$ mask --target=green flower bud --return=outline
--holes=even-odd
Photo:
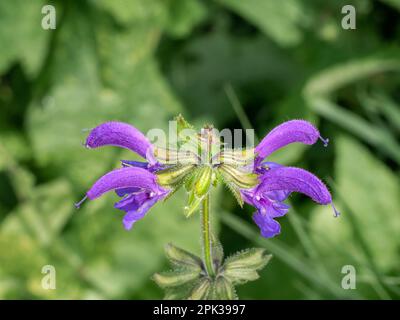
[[[212,290],[211,284],[211,280],[208,278],[202,278],[198,283],[193,289],[189,297],[187,298],[190,300],[202,300],[207,299],[207,298],[210,294],[211,288]]]
[[[157,273],[153,275],[153,280],[162,288],[175,287],[183,285],[193,281],[199,278],[201,270],[186,269],[177,270]]]
[[[181,114],[180,114],[174,118],[177,123],[177,128],[179,134],[181,130],[187,129],[192,129],[194,128],[191,124],[187,122]]]
[[[203,197],[197,197],[193,189],[189,194],[188,198],[188,202],[186,206],[184,208],[184,213],[186,217],[188,217],[192,215],[199,206],[201,202],[203,199]]]
[[[159,171],[156,173],[157,177],[157,181],[159,185],[167,187],[174,187],[179,186],[183,183],[184,183],[186,177],[192,172],[195,165],[184,165],[182,166],[177,166]]]
[[[197,196],[200,197],[206,194],[208,191],[211,184],[212,176],[212,169],[210,166],[206,165],[201,168],[196,177],[195,186],[194,185],[194,190]]]
[[[223,275],[233,283],[233,284],[244,283],[248,281],[252,281],[258,279],[259,275],[258,275],[257,271],[263,268],[269,261],[272,257],[272,255],[265,255],[265,249],[259,248],[254,248],[246,250],[227,258],[223,267]]]
[[[243,149],[233,150],[225,149],[220,152],[215,160],[216,165],[217,164],[223,164],[236,167],[239,166],[245,166],[253,162],[255,157],[254,147],[253,149]]]
[[[222,164],[218,167],[218,171],[222,174],[224,181],[228,182],[238,187],[243,189],[252,188],[259,184],[258,177],[258,175],[253,173],[249,173],[238,169],[232,166]]]
[[[155,158],[161,163],[166,164],[179,165],[198,164],[200,160],[196,154],[189,150],[185,150],[167,149],[158,147],[154,147],[153,152]]]
[[[200,258],[187,251],[177,247],[170,243],[165,246],[165,252],[168,259],[171,263],[171,264],[180,268],[184,268],[193,269],[196,271],[200,272],[201,270],[202,262]]]

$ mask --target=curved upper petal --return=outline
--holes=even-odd
[[[132,188],[136,188],[153,191],[154,192],[160,192],[165,191],[156,183],[156,176],[152,173],[144,169],[136,167],[126,167],[114,170],[106,174],[97,180],[87,193],[87,197],[92,200],[98,198],[103,194],[111,190],[119,189]]]
[[[311,198],[316,202],[320,204],[328,204],[332,202],[331,195],[324,183],[321,180],[311,173],[303,169],[292,167],[281,167],[266,172],[263,176],[262,181],[258,188],[260,192],[278,191],[297,192],[303,193]]]
[[[134,127],[128,124],[120,122],[111,121],[102,124],[92,129],[86,140],[85,146],[89,148],[95,148],[103,146],[116,146],[132,150],[144,158],[147,158],[149,148],[151,147],[150,141],[146,138],[144,134]]]
[[[291,143],[298,142],[310,145],[315,143],[318,139],[320,135],[319,131],[310,123],[304,120],[292,120],[283,123],[276,127],[265,136],[255,149],[255,151],[257,154],[257,159],[262,160],[275,151]]]

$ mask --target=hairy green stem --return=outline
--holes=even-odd
[[[208,275],[212,277],[215,275],[212,254],[212,246],[210,226],[210,197],[208,193],[202,201],[202,212],[201,216],[202,236],[203,256],[204,260],[204,264]]]

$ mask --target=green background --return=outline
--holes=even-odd
[[[343,216],[334,220],[332,208],[317,205],[304,196],[294,195],[289,199],[292,206],[289,214],[281,219],[282,235],[265,241],[251,220],[252,207],[240,209],[229,192],[220,189],[213,199],[213,219],[227,254],[252,246],[264,247],[275,256],[256,281],[237,288],[241,299],[387,299],[400,297],[400,190],[399,177],[400,155],[400,0],[360,0],[356,1],[324,0],[111,0],[74,1],[0,0],[0,298],[61,299],[153,299],[162,297],[162,292],[149,277],[154,273],[168,268],[163,252],[163,245],[169,242],[199,253],[199,217],[183,218],[184,194],[178,194],[165,204],[159,204],[128,233],[121,226],[122,213],[112,207],[118,197],[111,193],[76,210],[73,205],[99,176],[118,165],[119,159],[133,159],[132,153],[116,148],[86,149],[81,146],[88,129],[108,120],[126,121],[145,132],[153,128],[167,128],[169,120],[179,113],[197,126],[210,121],[219,129],[253,127],[260,139],[275,125],[290,119],[299,118],[311,120],[330,141],[328,149],[320,143],[313,146],[291,145],[274,154],[269,160],[306,168],[326,181]],[[356,7],[357,30],[345,30],[341,28],[342,6],[351,3]],[[49,3],[56,7],[57,30],[42,30],[42,6]],[[357,290],[344,290],[341,286],[344,265],[353,265],[357,273]],[[41,284],[45,264],[56,267],[57,290],[44,290]]]

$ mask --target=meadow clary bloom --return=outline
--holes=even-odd
[[[157,177],[154,173],[157,169],[159,165],[152,155],[152,146],[148,139],[138,130],[132,126],[121,122],[108,122],[100,125],[92,130],[87,138],[85,145],[88,148],[96,148],[104,146],[116,146],[128,149],[143,157],[146,161],[142,162],[134,161],[121,161],[124,167],[110,172],[98,179],[89,190],[83,200],[76,204],[78,208],[85,199],[94,200],[109,191],[114,190],[122,199],[115,204],[115,208],[125,211],[126,213],[123,219],[123,223],[126,229],[130,229],[136,221],[144,217],[148,210],[158,201],[166,197],[170,191],[159,186],[157,182]]]
[[[126,212],[123,222],[126,229],[130,229],[135,222],[144,217],[148,210],[158,201],[165,198],[183,185],[188,193],[188,205],[184,207],[186,215],[190,216],[209,193],[211,188],[219,182],[225,183],[234,194],[241,205],[244,201],[258,209],[253,216],[253,220],[259,227],[263,237],[272,237],[280,233],[280,225],[275,219],[286,214],[289,208],[284,202],[292,192],[303,193],[319,204],[332,204],[335,214],[339,214],[333,206],[331,195],[323,182],[311,173],[305,170],[264,161],[273,152],[291,143],[299,142],[310,145],[320,139],[327,145],[328,141],[321,138],[319,131],[309,122],[302,120],[292,120],[279,125],[268,134],[255,149],[235,150],[223,147],[219,149],[221,137],[215,136],[211,126],[204,127],[201,134],[194,132],[196,150],[200,150],[199,155],[189,150],[165,149],[154,146],[142,133],[131,125],[119,122],[109,122],[99,125],[90,132],[85,144],[86,148],[96,148],[104,146],[116,146],[128,149],[140,155],[145,161],[122,160],[122,168],[114,170],[101,177],[90,189],[83,200],[76,204],[77,208],[86,198],[93,200],[113,189],[122,199],[114,205],[115,207]],[[181,117],[177,119],[187,127],[191,127]]]
[[[266,136],[263,139],[255,149],[256,155],[254,163],[254,172],[258,174],[260,182],[257,186],[251,189],[242,189],[241,193],[244,201],[254,206],[257,210],[253,216],[253,220],[257,224],[261,231],[261,235],[268,238],[276,235],[280,233],[280,224],[274,219],[284,215],[288,212],[289,206],[282,202],[293,192],[298,192],[306,195],[319,204],[325,205],[331,204],[335,212],[335,216],[339,215],[332,203],[332,199],[330,193],[325,185],[321,180],[311,173],[303,169],[292,167],[287,167],[271,162],[263,162],[265,158],[277,150],[291,143],[299,142],[305,144],[311,145],[321,139],[326,147],[329,140],[323,139],[320,135],[319,131],[309,122],[302,120],[293,120],[284,123],[276,127]]]

